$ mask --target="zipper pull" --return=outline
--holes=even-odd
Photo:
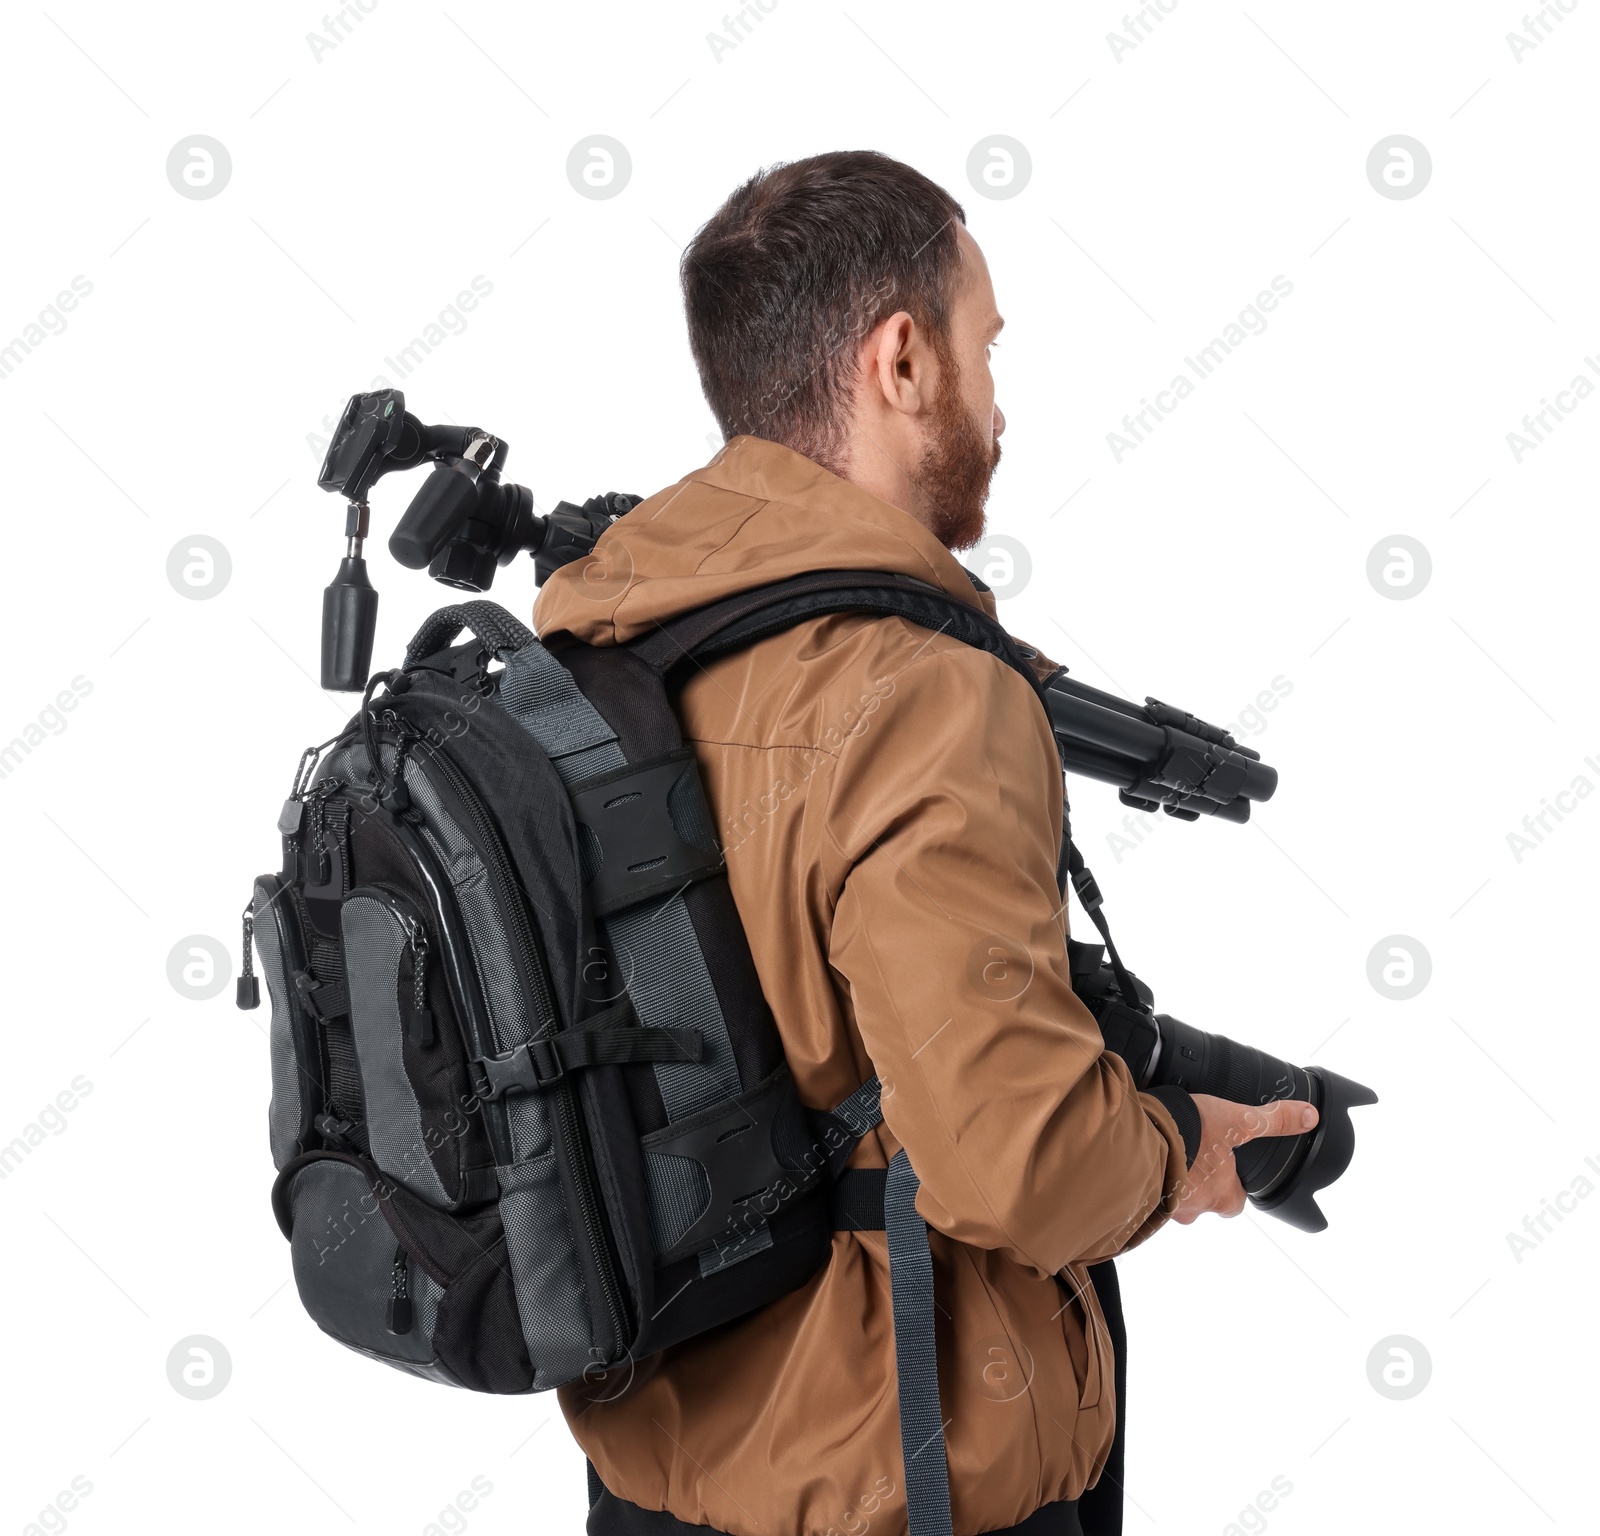
[[[404,1247],[399,1247],[396,1252],[391,1271],[391,1288],[387,1312],[387,1330],[393,1335],[404,1335],[411,1332],[414,1320],[414,1310],[408,1287],[408,1257]]]
[[[253,973],[253,900],[243,908],[242,921],[242,966],[236,985],[236,1007],[241,1010],[253,1010],[259,1006],[260,999],[258,978]]]
[[[410,1013],[408,1033],[415,1044],[422,1048],[433,1047],[436,1039],[431,1012],[427,1006],[426,995],[426,975],[428,944],[426,931],[420,921],[408,920],[407,926],[412,955],[413,998]]]

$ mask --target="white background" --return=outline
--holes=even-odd
[[[1123,1266],[1132,1342],[1128,1531],[1223,1532],[1276,1476],[1294,1491],[1248,1527],[1290,1532],[1591,1529],[1599,1198],[1587,1196],[1518,1257],[1507,1237],[1600,1159],[1592,1071],[1592,798],[1516,859],[1506,837],[1600,757],[1592,671],[1596,401],[1584,400],[1518,463],[1506,436],[1598,355],[1593,95],[1600,8],[1585,1],[1518,59],[1523,3],[1177,5],[1135,48],[1113,52],[1124,3],[968,8],[783,0],[719,56],[717,4],[420,7],[384,0],[319,57],[320,8],[55,4],[7,23],[3,342],[81,274],[94,290],[2,380],[8,648],[0,742],[22,734],[77,677],[92,688],[3,779],[6,1070],[0,1074],[0,1143],[27,1130],[78,1076],[93,1084],[0,1182],[6,1252],[5,1530],[20,1531],[77,1475],[93,1488],[64,1518],[72,1531],[423,1531],[477,1475],[494,1491],[454,1525],[481,1532],[580,1530],[585,1480],[552,1398],[470,1397],[388,1372],[328,1342],[299,1310],[268,1203],[266,1014],[184,997],[166,976],[174,945],[208,934],[234,955],[250,879],[277,859],[273,822],[301,746],[333,734],[350,708],[316,687],[320,594],[341,553],[341,504],[314,486],[324,421],[381,373],[425,419],[473,422],[510,439],[509,472],[548,506],[610,488],[648,493],[708,459],[713,428],[686,349],[675,279],[679,244],[755,166],[835,147],[875,147],[909,160],[963,199],[1009,323],[995,365],[1008,425],[991,526],[1026,545],[1033,577],[1002,617],[1092,683],[1234,723],[1276,677],[1293,685],[1251,740],[1283,778],[1251,827],[1161,821],[1131,849],[1108,844],[1124,813],[1110,790],[1079,784],[1077,824],[1131,961],[1180,1016],[1374,1084],[1353,1169],[1325,1198],[1331,1230],[1309,1238],[1256,1215],[1166,1232]],[[1281,274],[1294,293],[1120,464],[1106,436]],[[391,564],[382,543],[416,481],[394,480],[374,497],[381,664],[444,594]],[[627,145],[633,176],[612,200],[581,198],[565,176],[569,150],[594,133]],[[222,1341],[233,1369],[221,1395],[191,1402],[167,1384],[168,1351],[191,1334]],[[1434,168],[1420,196],[1391,200],[1368,183],[1368,151],[1395,133],[1422,141]],[[213,199],[182,198],[166,178],[168,151],[202,133],[227,146],[232,179]],[[1425,1391],[1396,1402],[1369,1384],[1368,1354],[1394,1334],[1421,1343],[1433,1370]],[[1005,201],[973,190],[968,152],[996,133],[1027,146],[1032,180]],[[403,381],[384,364],[480,274],[493,293]],[[1367,581],[1368,551],[1398,533],[1426,546],[1432,580],[1406,601]],[[1368,953],[1398,933],[1432,956],[1427,988],[1396,1002],[1368,982]],[[232,579],[204,602],[168,582],[168,553],[199,534],[226,547]],[[502,575],[493,595],[525,613],[535,592],[526,561]]]

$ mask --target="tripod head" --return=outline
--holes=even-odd
[[[369,494],[382,475],[428,463],[435,465],[387,541],[391,555],[406,568],[423,569],[446,585],[473,592],[488,591],[496,571],[525,549],[534,553],[539,583],[560,566],[587,554],[600,534],[640,499],[614,492],[577,505],[561,501],[548,516],[535,511],[532,491],[500,479],[509,448],[505,441],[474,427],[426,425],[405,409],[403,392],[387,389],[352,396],[340,418],[319,474],[318,485],[347,498],[346,553],[335,579],[324,592],[321,685],[331,691],[362,692],[369,676],[379,596],[368,579],[363,550],[369,530]]]
[[[539,585],[561,566],[588,555],[603,532],[642,499],[612,491],[577,505],[562,500],[549,514],[536,513],[529,489],[500,480],[508,450],[506,442],[475,427],[426,425],[406,409],[401,390],[384,389],[351,397],[336,428],[320,473],[318,485],[347,498],[346,555],[323,598],[322,687],[333,691],[362,692],[370,675],[378,596],[367,577],[363,548],[369,526],[369,494],[383,474],[433,465],[387,542],[390,552],[403,567],[422,569],[446,585],[473,592],[489,590],[497,570],[525,550],[533,552]],[[1144,811],[1164,810],[1176,818],[1248,821],[1251,804],[1269,799],[1277,787],[1278,772],[1221,728],[1150,697],[1141,706],[1081,683],[1062,668],[1045,681],[1046,705],[1066,770],[1118,786],[1123,804]]]

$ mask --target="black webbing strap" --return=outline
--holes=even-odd
[[[832,1224],[835,1231],[885,1231],[885,1202],[887,1169],[851,1169],[839,1175],[830,1189]]]
[[[813,618],[841,612],[861,612],[884,616],[898,616],[991,653],[1025,678],[1042,699],[1042,687],[1022,648],[997,621],[977,607],[930,584],[896,573],[881,571],[824,570],[754,588],[678,616],[627,648],[664,677],[691,659],[701,661],[729,652]]]
[[[589,1067],[669,1060],[701,1060],[704,1041],[699,1027],[671,1026],[645,1030],[634,1021],[631,1006],[625,1000],[582,1022],[577,1028],[532,1040],[501,1056],[477,1059],[489,1088],[479,1096],[492,1101],[511,1091],[530,1092],[548,1088],[573,1070]]]
[[[1140,995],[1130,975],[1126,970],[1110,935],[1108,922],[1104,915],[1101,894],[1092,873],[1087,867],[1080,852],[1074,843],[1069,843],[1068,866],[1073,887],[1081,903],[1100,934],[1123,997],[1132,1007],[1137,1007]]]

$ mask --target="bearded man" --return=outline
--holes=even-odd
[[[1120,1530],[1123,1340],[1112,1259],[1166,1222],[1244,1206],[1231,1155],[1189,1175],[1197,1147],[1302,1130],[1305,1104],[1285,1102],[1256,1113],[1172,1088],[1141,1094],[1070,986],[1062,887],[1063,779],[1049,724],[1026,680],[991,654],[900,618],[844,612],[804,622],[701,667],[683,688],[678,709],[720,826],[733,896],[803,1104],[826,1110],[875,1075],[883,1082],[882,1121],[854,1150],[852,1169],[886,1168],[903,1148],[921,1182],[914,1207],[930,1228],[940,1426],[922,1446],[902,1446],[886,1235],[841,1229],[822,1270],[783,1300],[644,1361],[622,1391],[562,1388],[562,1408],[592,1467],[589,1531],[597,1536],[858,1536],[907,1530],[907,1470],[935,1445],[948,1466],[950,1531],[1064,1536]],[[830,153],[765,170],[737,189],[688,246],[681,265],[691,349],[726,444],[712,462],[646,500],[603,536],[590,563],[568,566],[545,583],[535,614],[539,633],[624,645],[684,611],[807,572],[875,570],[906,574],[992,616],[995,598],[953,558],[979,541],[1004,427],[988,359],[1002,324],[986,262],[953,198],[914,169],[874,152]],[[1026,954],[1025,974],[995,986],[996,935],[1001,954]]]

